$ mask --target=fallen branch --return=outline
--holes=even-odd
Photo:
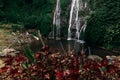
[[[45,44],[42,38],[42,36],[39,30],[38,31],[38,36],[43,46],[44,48],[45,46]]]

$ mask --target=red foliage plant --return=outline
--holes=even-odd
[[[31,64],[32,65],[26,67],[25,64],[28,60],[23,53],[21,53],[15,57],[9,56],[7,56],[7,57],[4,63],[5,63],[5,66],[0,69],[0,80],[11,80],[9,79],[16,80],[84,80],[82,79],[87,80],[119,80],[120,78],[120,70],[118,66],[115,66],[115,63],[117,63],[117,61],[113,64],[109,64],[109,61],[105,58],[101,61],[93,60],[89,59],[85,56],[82,56],[84,55],[82,52],[82,55],[76,55],[75,53],[65,54],[60,53],[58,50],[51,52],[49,48],[50,47],[44,47],[44,48],[37,53],[36,53],[34,57],[35,57],[35,62]]]

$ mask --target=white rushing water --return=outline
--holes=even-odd
[[[66,40],[71,40],[71,30],[73,17],[73,13],[75,5],[76,0],[72,0],[71,6],[70,17],[69,22],[68,35],[68,39]]]
[[[57,0],[56,7],[54,14],[53,21],[53,37],[56,36],[56,37],[60,37],[60,14],[61,10],[60,5],[60,0]],[[56,26],[56,30],[54,30],[55,28]],[[56,35],[55,32],[54,31],[56,31]]]
[[[87,2],[83,2],[82,0],[72,0],[71,5],[70,15],[69,24],[68,32],[68,36],[67,40],[76,40],[81,43],[85,43],[84,42],[81,37],[82,34],[80,33],[83,33],[83,37],[85,32],[86,26],[87,24],[85,23],[87,23],[83,15],[82,16],[82,12],[87,8]],[[76,30],[75,34],[73,34],[72,29],[75,29]],[[74,35],[74,37],[71,36]]]

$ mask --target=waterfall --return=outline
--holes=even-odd
[[[60,14],[61,10],[60,5],[60,0],[57,0],[56,7],[54,14],[53,21],[53,33],[52,34],[53,38],[56,37],[56,38],[60,38]]]
[[[87,7],[87,2],[83,2],[82,0],[72,0],[71,5],[70,16],[69,21],[68,36],[67,40],[77,40],[77,42],[84,43],[84,39],[81,37],[84,36],[85,31],[87,23],[85,19],[85,15],[84,17],[83,14],[82,14]],[[73,32],[73,29],[75,29],[75,32]]]
[[[75,4],[76,0],[72,0],[71,6],[70,17],[69,22],[68,35],[68,39],[66,40],[71,40],[71,30],[70,30],[72,26],[73,15]]]

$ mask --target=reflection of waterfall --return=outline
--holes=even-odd
[[[57,37],[55,38],[60,38],[60,10],[61,12],[60,4],[60,0],[57,0],[55,12],[54,11],[53,23],[52,36],[53,38]]]
[[[82,0],[72,0],[71,6],[70,17],[69,22],[68,35],[68,39],[66,40],[76,40],[76,38],[78,42],[83,43],[84,43],[83,39],[85,30],[86,28],[86,22],[83,12],[84,14],[84,12],[87,7],[87,2],[83,2]]]

